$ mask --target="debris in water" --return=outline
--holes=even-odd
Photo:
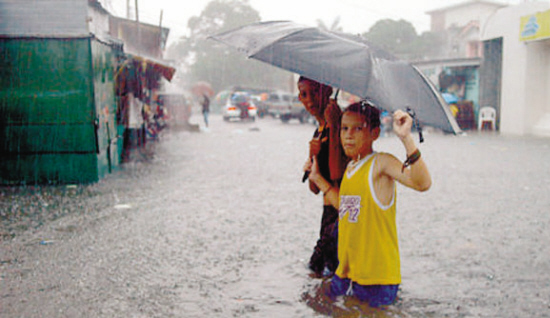
[[[127,204],[118,204],[113,207],[116,209],[127,209],[131,208],[131,205]]]

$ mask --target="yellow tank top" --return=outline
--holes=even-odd
[[[394,195],[389,205],[385,206],[378,201],[374,192],[372,176],[372,171],[377,155],[373,154],[363,159],[354,168],[350,163],[344,174],[340,189],[340,199],[338,237],[338,251],[339,265],[335,273],[342,278],[348,278],[361,285],[392,285],[401,283],[400,262],[396,224],[396,193],[394,184]]]

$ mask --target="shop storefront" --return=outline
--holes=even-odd
[[[415,66],[419,68],[436,86],[449,106],[461,129],[465,131],[475,129],[477,121],[477,114],[479,110],[479,69],[481,62],[481,58],[455,58],[457,59],[435,60],[415,63]]]
[[[496,109],[499,131],[504,134],[550,136],[550,8],[550,4],[542,2],[530,2],[508,7],[499,10],[485,22],[481,38],[483,42],[485,58],[481,70],[480,102]]]
[[[130,151],[135,148],[144,147],[148,139],[154,139],[160,127],[159,121],[163,119],[163,110],[158,99],[158,93],[162,85],[162,77],[170,82],[175,72],[175,68],[169,66],[149,58],[142,57],[130,54],[126,54],[121,57],[115,78],[116,82],[117,108],[116,114],[118,131],[119,135],[123,136],[119,142],[121,151],[120,156],[123,161],[129,160]]]

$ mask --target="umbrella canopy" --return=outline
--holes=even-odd
[[[199,81],[194,84],[191,89],[192,93],[198,96],[201,96],[205,95],[209,97],[212,97],[215,93],[213,89],[209,83],[204,81]]]
[[[423,124],[439,128],[446,132],[459,133],[460,129],[449,109],[428,79],[417,69],[411,65],[378,48],[359,36],[327,31],[318,28],[305,26],[289,21],[271,21],[251,24],[210,37],[213,39],[236,48],[247,56],[332,86],[373,101],[376,106],[389,111],[411,107]]]

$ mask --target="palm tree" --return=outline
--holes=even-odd
[[[330,27],[330,29],[322,20],[318,19],[317,18],[317,23],[319,28],[324,30],[331,31],[339,32],[343,32],[343,29],[341,25],[340,24],[340,20],[341,20],[340,16],[337,16],[332,23]]]

